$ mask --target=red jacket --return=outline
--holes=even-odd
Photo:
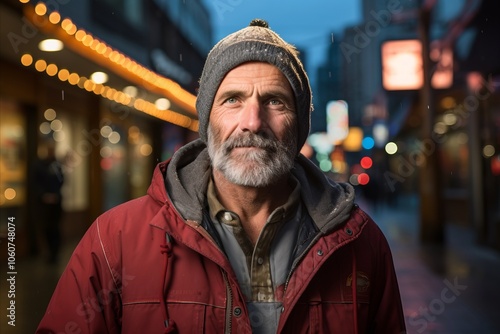
[[[147,195],[116,207],[100,216],[89,229],[77,247],[57,287],[36,333],[170,333],[252,333],[250,321],[256,321],[256,315],[249,315],[234,272],[227,258],[206,229],[198,222],[182,218],[166,190],[165,179],[167,164],[162,163],[156,169]],[[278,333],[402,333],[405,328],[399,292],[390,250],[384,236],[372,220],[360,209],[354,205],[348,214],[348,219],[335,229],[326,233],[319,232],[293,270],[286,287]]]

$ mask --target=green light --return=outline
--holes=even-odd
[[[330,160],[328,160],[324,159],[326,160],[321,160],[319,166],[322,171],[327,172],[331,170],[332,168],[332,164]]]

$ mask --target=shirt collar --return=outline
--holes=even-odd
[[[281,221],[286,221],[292,218],[295,214],[300,198],[300,185],[297,179],[292,175],[289,181],[293,189],[285,204],[275,209],[268,218],[267,223],[275,223]],[[222,222],[231,225],[233,225],[235,221],[239,221],[239,218],[236,213],[226,210],[217,197],[214,183],[212,178],[209,179],[207,191],[207,200],[209,208],[210,216],[213,220]]]

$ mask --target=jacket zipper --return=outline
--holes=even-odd
[[[222,274],[224,278],[226,285],[226,295],[228,296],[228,300],[226,308],[226,317],[225,321],[226,325],[226,329],[225,333],[231,334],[232,329],[232,311],[233,295],[231,287],[228,279],[227,274],[221,267],[220,269]],[[220,248],[217,244],[213,238],[198,222],[191,220],[184,220],[188,226],[194,229],[204,237],[217,248],[220,249]],[[164,203],[172,207],[175,211],[178,217],[182,217],[173,204],[169,197],[168,192],[167,194],[168,201]]]
[[[309,250],[314,246],[317,241],[321,237],[318,233],[318,237],[311,241],[310,245],[293,261],[292,266],[287,276],[287,278],[285,282],[284,291],[284,295],[286,294],[287,288],[293,272],[294,272],[297,267],[299,262],[303,259]]]
[[[318,233],[317,237],[312,240],[309,246],[304,250],[302,254],[301,254],[296,258],[292,264],[292,266],[285,282],[284,293],[285,295],[290,280],[292,275],[298,264],[306,254],[316,243],[323,235],[319,234]],[[358,207],[359,206],[355,203],[353,209]],[[348,243],[350,243],[350,239]]]
[[[225,333],[231,333],[232,329],[232,311],[233,295],[232,291],[227,274],[222,267],[220,269],[226,284],[226,294],[227,298],[226,311],[226,320],[225,318],[226,329]],[[194,221],[187,220],[187,225],[194,229],[204,237],[217,248],[219,248],[215,241],[209,233],[202,227],[198,223]]]
[[[232,311],[233,295],[227,275],[223,269],[221,267],[221,271],[223,276],[226,283],[226,294],[228,298],[227,300],[226,313],[226,317],[225,321],[226,325],[225,327],[226,329],[225,333],[231,333],[232,329]]]

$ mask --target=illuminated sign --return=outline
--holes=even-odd
[[[388,90],[415,90],[420,89],[423,85],[424,78],[423,73],[422,46],[420,40],[397,40],[395,41],[388,41],[383,43],[381,48],[382,58],[382,77],[383,87]]]
[[[338,144],[347,137],[349,131],[348,122],[348,106],[346,102],[342,100],[337,100],[335,101],[329,101],[326,106],[327,112],[326,111],[327,121],[327,134],[332,144]]]

